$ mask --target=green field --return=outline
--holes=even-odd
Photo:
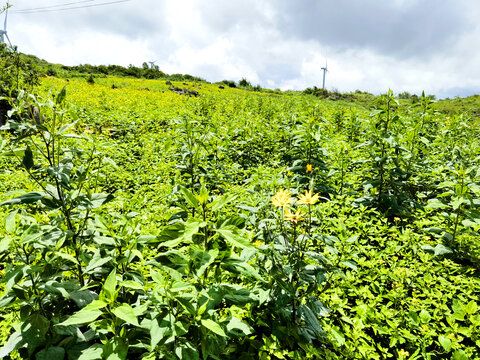
[[[0,358],[73,359],[480,359],[480,210],[480,129],[477,97],[434,102],[428,97],[398,100],[392,92],[379,96],[360,94],[323,99],[300,92],[252,91],[199,81],[150,80],[108,76],[59,78],[46,76],[28,93],[17,93],[11,120],[2,130],[0,168],[0,251],[1,257]],[[174,87],[197,92],[198,96],[182,95],[170,90]],[[41,120],[35,122],[30,106],[39,108]]]

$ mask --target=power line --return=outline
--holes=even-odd
[[[92,2],[96,0],[83,0],[81,1],[77,1],[68,3],[53,5],[41,7],[34,8],[20,9],[16,9],[12,11],[14,12],[26,12],[30,11],[47,9],[66,6],[73,5],[81,3]]]
[[[31,14],[48,12],[52,12],[70,10],[89,8],[94,7],[114,4],[128,2],[133,0],[116,0],[118,1],[114,1],[82,6],[70,7],[61,8],[55,9],[31,10],[25,9],[27,10],[23,10],[11,11],[19,14]],[[58,5],[61,6],[63,5]]]

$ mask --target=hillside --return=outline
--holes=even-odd
[[[479,97],[433,102],[427,97],[398,100],[392,92],[381,96],[360,93],[322,98],[311,94],[231,87],[226,83],[210,84],[195,77],[147,79],[64,72],[61,77],[43,76],[29,97],[21,92],[14,106],[16,117],[3,128],[0,181],[1,253],[2,259],[0,357],[51,359],[177,359],[480,359],[480,270],[480,215],[479,120],[475,109]],[[41,121],[28,114],[37,106]]]

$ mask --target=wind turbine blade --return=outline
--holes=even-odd
[[[5,31],[5,35],[7,39],[10,46],[11,48],[12,46],[12,44],[9,38],[7,33]]]
[[[5,34],[6,32],[7,24],[8,8],[8,2],[7,4],[7,8],[5,12],[4,28]]]

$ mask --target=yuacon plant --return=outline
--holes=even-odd
[[[478,240],[480,232],[480,188],[479,184],[480,174],[480,167],[474,163],[479,161],[478,155],[473,162],[475,165],[467,166],[470,162],[465,158],[470,149],[463,149],[456,147],[451,162],[445,169],[447,178],[436,186],[439,192],[435,198],[430,200],[426,207],[429,211],[439,212],[439,226],[431,227],[424,229],[442,241],[434,248],[429,245],[422,246],[425,250],[430,251],[437,255],[445,255],[454,251],[456,256],[476,262],[480,259],[480,244]]]
[[[194,119],[189,113],[186,113],[175,120],[175,127],[179,133],[178,138],[183,145],[176,155],[178,163],[177,167],[180,171],[185,182],[190,189],[198,188],[201,174],[206,172],[202,167],[202,162],[206,157],[206,153],[208,149],[208,138],[213,134],[209,134],[207,125],[201,126],[200,122]]]
[[[150,272],[154,285],[151,300],[154,306],[151,312],[151,338],[153,349],[157,348],[158,354],[174,354],[182,359],[228,358],[238,356],[250,350],[248,336],[253,334],[254,319],[247,318],[248,308],[257,306],[265,302],[268,296],[268,291],[265,287],[265,281],[251,263],[257,250],[248,239],[248,234],[244,227],[245,219],[235,214],[225,215],[225,207],[236,198],[231,195],[212,196],[203,183],[198,191],[193,191],[183,186],[178,186],[174,193],[177,198],[173,203],[181,210],[172,216],[170,224],[150,243],[162,251],[146,264],[153,266]]]
[[[66,92],[65,87],[51,99],[40,99],[21,90],[8,115],[16,120],[9,120],[2,129],[11,132],[2,143],[2,155],[11,157],[29,176],[32,181],[32,191],[18,190],[22,194],[4,201],[0,205],[11,209],[5,219],[5,227],[8,235],[2,239],[0,249],[5,263],[5,293],[0,302],[2,308],[18,312],[20,320],[8,342],[0,351],[2,357],[18,349],[22,356],[31,357],[36,353],[45,354],[59,354],[65,351],[53,346],[67,334],[56,325],[73,311],[75,305],[82,306],[98,295],[88,288],[92,286],[92,276],[96,273],[100,280],[103,274],[98,271],[95,250],[96,231],[90,227],[90,218],[97,208],[111,200],[114,196],[94,192],[102,160],[91,139],[75,134],[73,130],[75,124],[65,102]],[[32,119],[27,110],[31,104],[39,109],[41,121]]]
[[[103,352],[105,356],[116,352],[123,343],[118,337],[115,322],[128,316],[130,309],[114,305],[113,285],[116,281],[115,272],[126,278],[130,278],[128,265],[134,257],[139,257],[138,233],[129,225],[129,219],[120,219],[123,229],[114,237],[109,231],[113,226],[100,218],[98,208],[113,199],[113,195],[96,192],[97,183],[102,176],[101,167],[106,159],[96,149],[95,142],[89,137],[75,133],[75,116],[66,105],[66,88],[44,100],[21,90],[8,115],[16,120],[10,119],[2,129],[10,132],[2,142],[2,155],[10,157],[31,179],[30,192],[20,188],[16,193],[22,193],[1,203],[8,213],[5,219],[6,236],[0,241],[0,251],[5,262],[4,295],[0,301],[3,310],[18,313],[18,321],[8,341],[0,350],[0,357],[7,356],[16,349],[21,357],[43,359],[63,359],[66,353],[71,355],[80,351],[91,341],[97,341],[102,334],[104,343]],[[82,324],[91,322],[103,314],[105,325],[97,327],[96,331],[81,328]],[[39,109],[41,122],[30,117],[27,109],[31,104]],[[101,312],[104,307],[111,312]]]
[[[292,358],[314,358],[323,356],[319,350],[326,342],[327,336],[321,325],[320,319],[328,315],[330,311],[320,299],[320,295],[332,285],[331,281],[334,276],[342,273],[342,267],[355,268],[355,264],[345,259],[344,249],[350,243],[355,242],[355,238],[340,240],[344,237],[330,236],[318,233],[318,218],[315,209],[320,197],[309,190],[293,198],[289,190],[279,190],[270,200],[274,208],[269,219],[263,219],[263,228],[257,235],[259,246],[258,261],[264,265],[260,274],[269,281],[269,297],[263,305],[253,309],[252,315],[257,318],[256,333],[264,333],[260,358],[269,359],[271,355],[286,355]],[[268,329],[275,329],[270,336]],[[278,350],[283,349],[284,353]]]
[[[365,195],[356,202],[377,208],[391,217],[396,216],[408,215],[411,209],[418,206],[408,191],[409,180],[412,174],[405,170],[405,161],[408,151],[403,145],[398,128],[401,121],[398,109],[399,103],[390,89],[387,94],[378,97],[376,101],[376,108],[371,114],[371,120],[370,139],[356,147],[365,149],[369,157],[365,162],[370,165],[365,170],[363,175],[364,179],[363,184]]]
[[[319,192],[323,195],[327,195],[333,191],[327,181],[327,165],[326,163],[327,153],[322,144],[325,138],[324,135],[325,131],[314,111],[313,116],[306,118],[301,124],[297,125],[291,136],[292,137],[290,146],[283,156],[285,162],[289,169],[294,175],[293,180],[302,188],[308,188],[313,174],[316,178],[314,191]]]

